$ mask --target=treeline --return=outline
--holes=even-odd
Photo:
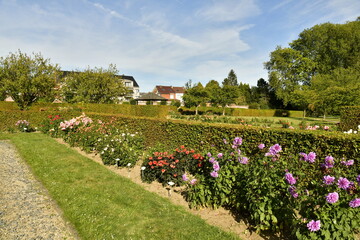
[[[235,72],[231,70],[228,77],[224,79],[221,85],[215,80],[209,81],[204,88],[200,83],[193,86],[189,86],[184,98],[186,106],[197,106],[207,103],[222,107],[232,104],[242,105],[246,104],[251,108],[267,109],[268,108],[301,110],[305,112],[309,111],[317,115],[339,114],[340,107],[360,105],[360,17],[355,21],[340,24],[324,23],[305,30],[299,34],[299,38],[290,43],[288,47],[283,48],[279,46],[270,54],[270,60],[263,65],[268,71],[268,80],[259,79],[256,86],[251,87],[247,84],[238,83]]]
[[[8,55],[0,58],[0,101],[3,101],[8,95],[16,102],[20,109],[28,109],[34,102],[52,102],[57,99],[61,99],[61,101],[71,103],[117,103],[130,93],[119,76],[118,71],[115,65],[110,64],[108,68],[88,68],[83,71],[78,71],[62,72],[57,64],[52,64],[49,59],[46,59],[39,53],[28,55],[20,51]]]

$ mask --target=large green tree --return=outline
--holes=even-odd
[[[301,99],[312,100],[310,105],[323,112],[334,111],[343,104],[352,104],[355,102],[339,101],[339,99],[347,99],[346,92],[331,86],[339,86],[343,80],[332,75],[336,75],[338,70],[342,73],[344,77],[350,75],[343,72],[347,69],[351,69],[356,72],[359,69],[355,67],[360,61],[360,21],[355,21],[342,24],[338,24],[324,23],[305,30],[299,34],[299,38],[295,40],[286,48],[277,47],[275,51],[271,52],[269,61],[264,64],[269,74],[269,81],[270,85],[274,90],[278,98],[282,100],[285,105],[290,104],[299,108],[304,108],[304,103]],[[325,93],[322,86],[326,86],[326,96],[315,98],[319,96],[320,92]],[[311,94],[312,98],[304,96],[304,93]],[[321,103],[325,97],[329,100],[323,103]],[[330,100],[333,107],[325,106],[329,104]],[[331,100],[329,96],[334,96]]]
[[[101,68],[97,68],[91,69],[89,66],[84,72],[76,71],[71,73],[65,76],[62,89],[62,94],[65,101],[71,103],[79,102],[92,103],[115,103],[119,102],[119,98],[126,96],[129,92],[127,88],[124,85],[123,81],[117,75],[118,71],[115,65],[109,65],[108,69]]]
[[[198,115],[198,107],[202,104],[203,104],[207,103],[209,95],[208,94],[208,93],[201,83],[199,82],[200,83],[196,84],[192,87],[186,90],[183,96],[183,100],[186,107],[196,107],[196,115]]]
[[[21,110],[29,108],[33,103],[42,99],[46,101],[54,101],[56,80],[58,75],[59,67],[56,65],[51,64],[49,59],[45,59],[40,53],[29,55],[22,53],[20,50],[15,53],[11,53],[6,57],[0,57],[0,82],[2,86],[0,88],[0,94],[2,99],[6,95],[11,96]]]

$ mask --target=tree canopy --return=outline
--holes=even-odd
[[[62,94],[65,101],[71,103],[79,102],[92,103],[117,103],[120,97],[126,96],[129,93],[127,88],[124,86],[123,82],[117,75],[118,71],[115,65],[109,65],[108,69],[101,68],[97,68],[91,69],[89,67],[83,72],[78,71],[70,73],[69,75],[65,76],[64,83],[62,89]]]
[[[196,116],[198,113],[198,108],[201,104],[205,104],[208,100],[208,93],[200,82],[199,82],[192,87],[186,90],[186,91],[183,96],[183,100],[185,104],[186,107],[196,107]]]
[[[17,103],[18,107],[22,110],[29,108],[33,103],[42,99],[46,101],[53,101],[55,96],[55,87],[59,69],[58,65],[52,65],[49,59],[44,59],[40,53],[34,53],[30,56],[24,53],[19,50],[17,53],[11,53],[6,57],[1,57],[0,62],[0,82],[2,86],[0,90],[0,95],[2,99],[7,95],[12,97],[13,100]]]
[[[228,75],[228,77],[223,80],[222,84],[223,86],[227,85],[234,86],[238,86],[237,76],[236,75],[233,69],[231,69]]]
[[[282,100],[285,105],[291,104],[300,108],[305,109],[307,104],[324,113],[338,113],[339,107],[343,105],[352,105],[358,102],[360,94],[357,83],[358,79],[360,58],[360,21],[354,21],[343,24],[337,24],[327,23],[316,25],[300,33],[299,38],[290,43],[287,48],[277,47],[274,51],[270,53],[270,60],[265,63],[265,67],[268,71],[269,75],[269,84],[274,90],[278,98]]]

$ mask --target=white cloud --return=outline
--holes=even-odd
[[[221,0],[223,1],[212,0],[211,5],[205,8],[198,11],[198,15],[210,21],[216,22],[220,22],[233,21],[249,17],[253,17],[261,13],[260,8],[256,4],[254,0]]]

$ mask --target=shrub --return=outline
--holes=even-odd
[[[172,152],[153,152],[150,157],[148,157],[143,161],[142,180],[145,182],[150,183],[154,181],[158,181],[164,185],[166,185],[170,182],[176,183],[174,184],[178,186],[183,184],[182,176],[186,173],[186,171],[190,172],[194,167],[201,167],[203,158],[200,154],[195,153],[194,149],[187,149],[183,146],[179,147]]]
[[[342,131],[349,131],[350,129],[355,130],[357,130],[359,125],[360,125],[360,106],[350,106],[346,107],[342,107],[340,113],[340,127]]]
[[[26,120],[18,120],[15,125],[20,132],[31,132],[35,130],[30,126],[30,123]]]

